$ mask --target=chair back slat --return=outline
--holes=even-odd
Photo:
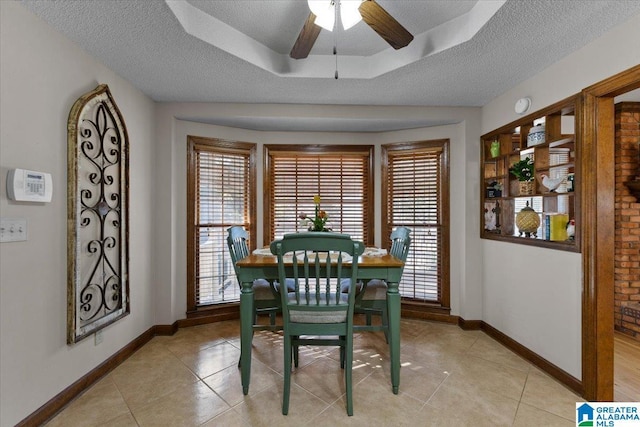
[[[404,262],[406,262],[410,246],[411,240],[410,234],[411,230],[404,226],[399,226],[392,232],[390,237],[391,241],[391,247],[389,251],[390,254],[398,258]]]
[[[239,260],[246,258],[249,254],[248,239],[248,232],[241,226],[233,226],[228,229],[227,244],[236,276],[238,276],[238,272],[236,264]]]
[[[358,256],[364,252],[364,245],[360,242],[354,241],[347,235],[323,232],[306,232],[285,235],[283,239],[272,243],[271,250],[278,258],[278,264],[280,280],[286,279],[287,275],[285,265],[290,256],[291,271],[288,272],[289,278],[293,278],[295,299],[291,298],[287,295],[282,295],[283,301],[283,316],[287,315],[288,310],[314,311],[349,310],[349,301],[353,299],[355,294],[350,294],[347,300],[341,297],[340,284],[343,279],[349,279],[355,282],[357,276]],[[350,268],[344,268],[347,260],[350,264]]]

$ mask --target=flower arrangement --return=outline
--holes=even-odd
[[[524,158],[515,163],[509,168],[509,172],[515,176],[520,181],[526,182],[534,180],[534,164],[532,159],[528,157]]]
[[[314,198],[315,209],[315,213],[314,217],[310,217],[304,213],[300,213],[299,217],[301,225],[308,228],[308,231],[323,231],[327,232],[332,230],[327,227],[328,215],[325,211],[320,209],[320,205],[321,199],[319,195],[315,195]]]

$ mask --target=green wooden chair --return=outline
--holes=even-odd
[[[355,312],[365,314],[366,318],[366,325],[358,325],[353,328],[357,331],[383,331],[388,343],[388,330],[387,293],[387,286],[386,281],[375,279],[367,282],[362,290],[357,294],[356,301]],[[388,253],[406,262],[411,242],[410,229],[403,226],[399,226],[390,234],[391,246]],[[372,325],[372,315],[381,315],[381,325]]]
[[[262,279],[254,280],[253,286],[254,296],[254,311],[253,316],[254,330],[263,329],[267,329],[271,330],[278,329],[276,325],[276,316],[281,310],[280,299],[276,284],[273,284],[266,280]],[[233,226],[228,229],[227,243],[237,278],[238,274],[236,263],[242,259],[249,255],[248,238],[248,232],[241,226]],[[268,314],[270,318],[269,325],[257,325],[257,318],[258,314]]]
[[[288,413],[291,381],[292,357],[297,367],[298,347],[302,345],[327,346],[339,346],[341,365],[345,371],[345,384],[348,415],[353,415],[352,380],[353,348],[353,319],[355,300],[355,286],[348,293],[342,293],[340,284],[343,279],[350,279],[353,284],[357,276],[358,258],[364,251],[363,243],[354,241],[347,235],[323,232],[307,232],[285,235],[282,240],[272,241],[271,250],[278,258],[278,269],[279,279],[282,283],[288,277],[294,281],[294,292],[289,294],[281,294],[284,340],[284,386],[282,412],[285,416]],[[343,263],[351,262],[351,268],[344,268]],[[331,262],[326,262],[328,256]]]

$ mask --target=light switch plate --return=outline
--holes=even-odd
[[[27,241],[27,222],[26,218],[0,218],[0,242],[4,243],[6,242],[10,242]]]

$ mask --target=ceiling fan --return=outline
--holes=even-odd
[[[339,8],[343,25],[346,30],[361,19],[368,25],[395,49],[399,49],[408,45],[415,37],[408,31],[382,7],[374,0],[308,0],[311,11],[290,53],[290,57],[296,59],[302,59],[308,56],[322,28],[332,31],[335,24],[336,11]]]

